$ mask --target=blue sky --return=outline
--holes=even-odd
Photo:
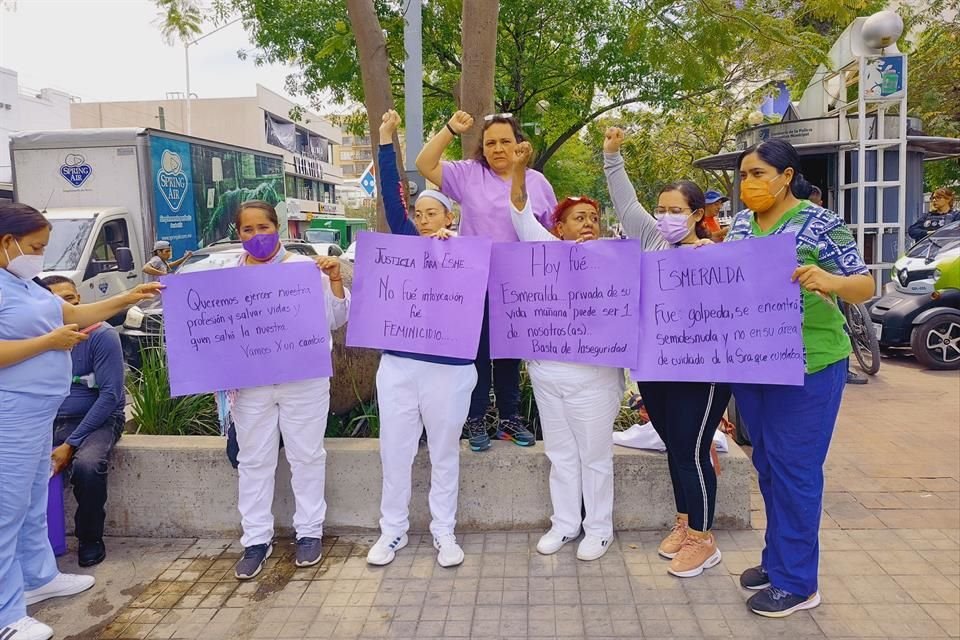
[[[80,97],[84,101],[160,99],[168,92],[184,90],[184,57],[182,45],[169,46],[164,42],[156,25],[157,8],[151,0],[15,0],[0,0],[0,4],[17,6],[14,11],[0,7],[0,65],[18,71],[21,84],[35,90],[46,87],[59,89]],[[191,91],[201,98],[254,95],[256,82],[285,95],[284,79],[290,69],[284,66],[256,67],[251,60],[239,61],[235,51],[250,46],[242,25],[235,24],[191,47]]]

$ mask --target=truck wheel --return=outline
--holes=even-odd
[[[960,313],[950,312],[933,317],[914,329],[911,338],[912,351],[917,360],[928,369],[939,370],[960,370]]]
[[[739,445],[751,445],[748,429],[735,404],[735,399],[731,397],[727,410],[727,416],[729,421],[734,425],[735,429],[734,440]]]

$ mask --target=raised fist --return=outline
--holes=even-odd
[[[383,144],[391,140],[399,125],[400,121],[400,116],[395,110],[391,109],[382,114],[382,122],[379,128],[379,133],[380,143]]]
[[[474,123],[474,119],[469,113],[462,111],[456,111],[448,122],[449,127],[455,131],[459,135],[464,133],[472,127]]]
[[[525,169],[528,165],[533,152],[532,146],[529,142],[525,141],[515,145],[514,150],[514,156],[513,165],[515,169],[521,168]]]
[[[618,127],[610,127],[606,129],[603,144],[603,151],[606,153],[618,153],[624,140],[624,131]]]

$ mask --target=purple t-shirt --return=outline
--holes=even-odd
[[[511,219],[510,199],[511,181],[502,179],[478,160],[442,161],[442,177],[441,192],[457,201],[461,208],[461,219],[459,229],[461,235],[483,236],[491,238],[495,242],[514,242],[519,240]],[[547,222],[558,201],[552,187],[543,174],[529,168],[526,173],[526,186],[534,214],[542,224]]]

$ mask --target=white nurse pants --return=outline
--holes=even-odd
[[[297,538],[321,538],[326,506],[324,494],[326,453],[324,443],[330,398],[330,378],[315,378],[306,380],[238,390],[232,410],[239,448],[239,498],[238,503],[243,531],[240,543],[245,547],[268,543],[274,538],[274,523],[272,507],[280,438],[282,434],[285,453],[291,469],[291,482],[295,501],[294,526]]]
[[[553,529],[563,536],[575,536],[581,527],[581,498],[587,515],[582,523],[585,533],[605,539],[613,536],[613,510],[614,488],[613,465],[613,424],[619,412],[623,395],[624,381],[622,369],[549,361],[528,361],[528,368],[540,416],[546,455],[551,462],[550,491],[554,512],[551,520]]]
[[[412,466],[417,452],[422,431],[426,428],[431,467],[429,503],[432,519],[430,530],[435,537],[454,533],[459,486],[460,435],[469,410],[471,394],[478,378],[473,364],[459,365],[432,363],[383,353],[377,375],[377,386],[380,423],[380,448],[383,476],[380,525],[383,535],[398,536],[408,532]]]

